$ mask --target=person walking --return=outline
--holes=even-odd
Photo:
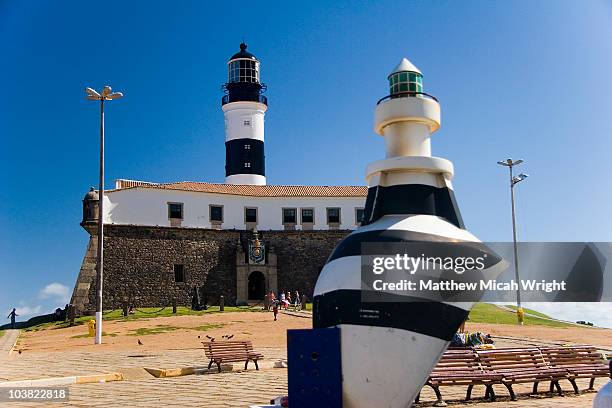
[[[276,297],[274,291],[271,290],[269,296],[270,308],[272,308],[276,302]]]
[[[273,307],[274,321],[277,321],[278,309],[278,301],[274,301],[273,304],[272,309]]]
[[[16,308],[13,308],[13,309],[7,317],[11,319],[11,329],[14,329],[15,324],[15,320],[16,316],[20,316],[16,313]]]
[[[299,291],[296,290],[295,293],[295,301],[294,308],[295,310],[299,310],[301,309],[300,298]]]

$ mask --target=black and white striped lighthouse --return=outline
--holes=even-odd
[[[378,291],[364,284],[364,261],[371,253],[362,252],[369,244],[380,245],[396,244],[403,248],[421,248],[408,256],[422,256],[421,251],[438,252],[460,257],[475,250],[485,254],[486,264],[478,273],[461,275],[464,280],[496,277],[503,262],[464,227],[452,189],[453,165],[449,160],[431,156],[430,136],[440,127],[440,106],[437,99],[423,92],[422,74],[409,60],[403,59],[389,75],[390,94],[378,101],[375,111],[374,130],[385,139],[386,157],[369,165],[366,170],[368,194],[363,225],[341,241],[329,257],[316,283],[313,304],[313,328],[340,327],[343,408],[373,407],[402,408],[410,406],[457,329],[466,318],[474,302],[474,297],[460,302],[438,297],[440,293],[415,293],[385,289]],[[416,272],[416,277],[425,276],[435,281],[456,276],[436,269]]]
[[[246,43],[241,43],[239,52],[233,55],[228,62],[228,81],[224,85],[225,94],[222,99],[222,108],[225,117],[226,173],[226,184],[266,185],[265,168],[264,139],[264,119],[267,108],[267,98],[261,94],[267,89],[260,81],[260,61],[252,54],[246,51],[247,47]]]

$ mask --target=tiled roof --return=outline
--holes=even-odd
[[[194,182],[156,183],[131,181],[118,180],[116,184],[116,189],[119,190],[133,188],[145,188],[199,192],[245,196],[266,197],[365,197],[367,194],[367,186],[313,186],[291,185],[241,185]]]

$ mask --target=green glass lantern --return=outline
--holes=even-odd
[[[423,77],[420,71],[409,61],[404,58],[388,77],[390,94],[392,96],[419,96],[423,91],[422,79]]]

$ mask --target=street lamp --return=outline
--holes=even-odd
[[[85,88],[88,100],[100,101],[100,150],[99,173],[99,195],[98,218],[97,279],[97,299],[95,344],[102,344],[102,299],[103,277],[103,209],[104,187],[104,102],[121,98],[124,95],[120,92],[112,92],[111,86],[105,86],[100,93],[89,87]]]
[[[496,163],[509,168],[511,198],[512,220],[513,233],[514,255],[515,277],[517,285],[517,317],[519,324],[523,325],[524,319],[524,312],[521,305],[520,289],[519,268],[518,257],[517,238],[515,212],[515,208],[514,189],[515,185],[524,180],[529,176],[526,174],[522,173],[517,176],[513,176],[513,167],[524,162],[520,159],[514,161],[510,158],[498,162]]]

